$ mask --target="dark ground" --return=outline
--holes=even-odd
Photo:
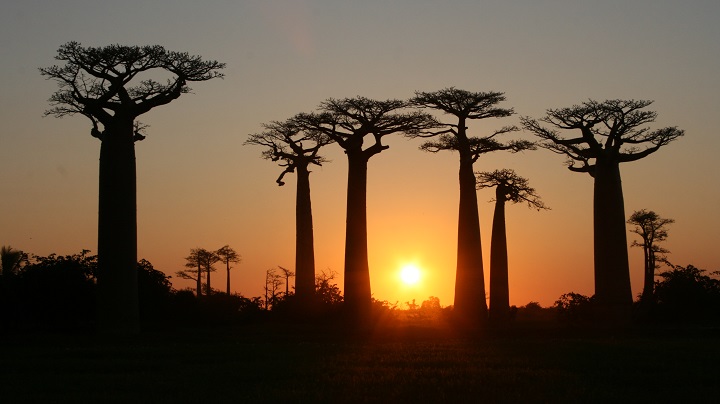
[[[435,325],[407,325],[377,328],[359,334],[340,326],[306,326],[282,324],[258,324],[241,327],[147,332],[135,337],[109,338],[86,334],[15,335],[0,337],[0,403],[33,402],[60,403],[111,402],[134,403],[157,402],[305,402],[523,402],[718,402],[720,398],[720,330],[713,328],[649,328],[610,332],[606,331],[532,328],[495,332],[459,332]]]

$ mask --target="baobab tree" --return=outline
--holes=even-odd
[[[684,131],[674,127],[651,130],[646,125],[655,121],[657,112],[644,110],[653,101],[641,100],[608,100],[601,102],[590,100],[581,104],[566,108],[546,110],[546,115],[538,120],[527,117],[521,118],[523,127],[543,140],[541,147],[566,157],[568,167],[571,171],[591,174],[594,180],[593,214],[595,298],[601,320],[611,325],[628,322],[631,314],[632,295],[630,283],[627,238],[625,224],[624,202],[619,164],[639,160],[657,151],[664,146],[684,135]],[[560,131],[571,131],[577,135],[565,138]]]
[[[212,266],[220,260],[220,258],[214,251],[210,251],[203,248],[195,248],[191,250],[190,255],[185,258],[186,261],[185,266],[190,269],[176,272],[177,276],[183,279],[194,280],[196,283],[196,294],[198,298],[202,296],[202,281],[203,271],[206,275],[205,289],[206,287],[206,295],[210,295],[212,290],[210,280],[211,282],[210,272],[214,272],[216,269]]]
[[[490,294],[489,317],[491,324],[504,325],[509,319],[510,312],[509,297],[509,278],[505,212],[505,202],[515,203],[524,202],[530,207],[539,210],[548,209],[526,179],[516,174],[514,170],[508,169],[503,169],[490,172],[482,172],[476,173],[477,189],[495,187],[495,206],[492,227],[490,257]]]
[[[653,305],[655,301],[654,296],[655,271],[658,267],[657,258],[659,254],[666,254],[670,252],[666,249],[655,244],[662,241],[667,238],[668,234],[666,226],[675,222],[673,219],[663,218],[653,211],[649,211],[642,209],[633,213],[626,223],[637,226],[630,231],[637,234],[642,238],[642,242],[633,241],[631,246],[636,247],[642,247],[644,259],[644,282],[643,289],[640,301],[644,309],[647,309]]]
[[[285,184],[283,179],[286,174],[296,172],[297,176],[296,201],[296,245],[295,268],[297,273],[296,288],[296,295],[299,300],[306,302],[310,300],[314,294],[315,288],[315,269],[313,225],[310,186],[310,164],[319,166],[328,161],[317,153],[324,146],[332,142],[330,137],[318,131],[304,130],[293,118],[283,122],[273,122],[262,126],[266,129],[261,133],[251,135],[244,144],[264,146],[262,157],[277,162],[284,169],[276,181],[280,187]]]
[[[294,277],[296,276],[295,272],[291,271],[290,269],[280,266],[278,266],[282,274],[281,276],[285,278],[285,296],[287,297],[289,294],[289,278]]]
[[[515,152],[533,148],[533,142],[518,140],[512,140],[503,143],[496,138],[501,135],[519,130],[514,126],[505,126],[483,137],[470,137],[467,132],[468,120],[508,117],[514,113],[512,108],[500,108],[496,105],[506,100],[502,92],[471,92],[451,87],[433,92],[417,92],[411,102],[418,107],[435,109],[452,116],[456,121],[444,124],[445,129],[432,133],[419,133],[417,136],[437,138],[420,145],[421,150],[436,153],[440,151],[453,151],[458,152],[460,163],[458,175],[460,192],[459,202],[457,259],[454,308],[459,317],[472,322],[484,322],[487,317],[487,304],[485,298],[485,285],[475,176],[473,166],[480,156],[487,153],[504,150]]]
[[[241,256],[232,248],[228,245],[226,245],[215,251],[216,256],[218,257],[220,262],[224,263],[226,267],[227,278],[226,287],[226,292],[229,296],[231,293],[230,270],[231,268],[230,263],[240,263],[242,260]]]
[[[265,299],[264,304],[265,310],[267,310],[274,306],[277,301],[277,298],[279,293],[278,291],[282,283],[281,275],[277,274],[275,268],[271,268],[266,271],[265,286],[264,285]]]
[[[138,292],[137,287],[137,231],[135,142],[146,138],[138,129],[142,126],[135,119],[156,107],[167,104],[190,91],[187,82],[205,81],[223,76],[219,71],[225,64],[215,61],[204,61],[198,56],[169,51],[160,46],[133,46],[111,45],[103,47],[83,47],[79,42],[68,42],[60,47],[55,59],[64,64],[39,69],[42,75],[57,82],[60,89],[52,95],[49,101],[53,107],[45,112],[46,116],[62,117],[79,114],[89,119],[92,124],[91,135],[100,140],[98,234],[98,271],[97,275],[99,323],[102,330],[112,333],[139,332]],[[169,77],[165,83],[157,81],[150,76],[159,72]]]
[[[399,100],[378,101],[363,97],[330,99],[320,104],[320,113],[299,114],[292,119],[305,131],[321,133],[330,138],[344,150],[348,163],[347,208],[344,282],[345,302],[348,313],[357,320],[363,320],[371,309],[371,295],[367,243],[367,218],[366,214],[367,170],[369,159],[390,147],[381,142],[384,137],[393,134],[402,134],[411,135],[430,128],[436,127],[437,123],[430,115],[416,111],[407,111],[408,102]]]

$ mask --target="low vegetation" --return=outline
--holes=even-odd
[[[662,274],[656,286],[657,300],[652,319],[623,330],[597,328],[593,321],[593,298],[574,293],[562,295],[553,307],[543,307],[535,302],[511,309],[511,323],[497,328],[467,328],[434,296],[420,303],[406,302],[403,306],[374,300],[372,321],[360,328],[343,321],[343,297],[329,272],[316,279],[316,302],[299,310],[293,293],[278,292],[267,306],[261,297],[250,298],[217,291],[199,298],[190,290],[172,290],[167,276],[143,259],[137,264],[143,334],[121,337],[95,335],[95,280],[96,258],[85,251],[75,255],[38,257],[25,255],[0,277],[0,342],[5,348],[2,354],[0,402],[117,402],[140,401],[186,402],[190,401],[237,402],[376,402],[380,401],[469,402],[482,398],[491,402],[707,401],[716,396],[716,358],[720,357],[718,339],[720,284],[716,276],[692,266],[677,266]]]

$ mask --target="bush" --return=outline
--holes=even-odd
[[[589,297],[578,293],[571,292],[561,295],[554,305],[561,320],[572,323],[587,322],[592,321],[593,303],[593,297]]]
[[[704,275],[706,271],[689,264],[687,267],[673,266],[671,270],[658,274],[663,279],[655,282],[655,291],[657,303],[657,316],[661,319],[677,322],[720,322],[720,280],[715,277],[718,273],[710,273],[714,276]]]
[[[96,256],[88,256],[85,250],[79,254],[63,256],[52,254],[46,257],[37,256],[10,276],[3,276],[0,292],[2,296],[2,318],[6,329],[40,330],[46,331],[88,329],[94,325],[95,315],[95,284],[94,275],[97,265]]]

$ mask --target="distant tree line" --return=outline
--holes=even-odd
[[[47,256],[37,256],[3,246],[0,273],[0,333],[19,331],[93,331],[102,326],[97,323],[98,297],[97,275],[98,257],[86,249],[77,254],[62,256],[54,254]],[[261,297],[248,297],[216,291],[210,294],[197,295],[191,290],[173,290],[169,276],[153,267],[149,261],[142,259],[135,265],[138,287],[140,323],[144,329],[157,329],[176,327],[243,324],[248,322],[269,320],[287,315],[293,296],[291,292],[277,293],[268,300]],[[318,298],[315,307],[315,318],[331,318],[338,316],[343,298],[339,288],[334,282],[335,273],[323,271],[315,280],[315,294]]]
[[[220,292],[197,296],[192,289],[174,290],[168,276],[143,258],[136,265],[141,326],[145,329],[158,329],[236,325],[267,321],[297,319],[299,306],[303,311],[305,320],[320,322],[347,322],[343,307],[344,296],[335,282],[336,272],[321,270],[314,282],[314,299],[311,306],[298,305],[296,294],[286,285],[291,273],[283,273],[281,267],[268,270],[268,279],[274,279],[266,285],[268,292],[265,296],[250,297]],[[97,257],[84,250],[77,254],[62,256],[57,255],[39,256],[4,247],[0,275],[0,333],[50,331],[92,331],[97,329]],[[692,265],[679,266],[668,263],[669,269],[658,274],[654,284],[654,305],[649,313],[637,310],[644,322],[659,324],[720,324],[720,272],[706,272]],[[597,323],[596,297],[570,292],[559,297],[552,308],[544,308],[534,301],[521,307],[509,306],[505,324],[553,323],[575,325],[589,325]],[[454,322],[453,306],[442,307],[438,298],[432,296],[420,304],[406,302],[407,309],[399,312],[398,305],[372,299],[371,312],[375,321]],[[640,308],[642,296],[634,303]]]

